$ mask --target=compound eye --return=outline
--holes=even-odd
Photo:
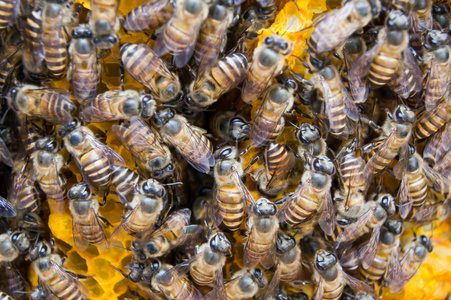
[[[267,37],[265,40],[265,44],[268,45],[272,45],[274,43],[274,39],[271,37]]]
[[[145,182],[142,186],[143,191],[146,193],[150,193],[151,190],[150,187],[149,187],[147,182]]]
[[[284,50],[288,49],[288,43],[282,43],[279,45],[282,50]]]

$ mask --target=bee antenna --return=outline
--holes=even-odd
[[[175,182],[171,183],[159,184],[162,186],[168,186],[179,185],[183,185],[183,182]]]
[[[179,107],[175,105],[160,103],[162,104],[158,104],[157,107],[171,108],[175,108]]]
[[[289,123],[297,129],[300,129],[300,127],[299,127],[290,121],[288,121]]]
[[[353,295],[346,292],[343,292],[343,294],[354,299],[355,299],[357,298]]]
[[[126,248],[115,245],[112,246],[114,247],[128,251],[131,251],[131,249]]]

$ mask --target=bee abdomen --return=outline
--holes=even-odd
[[[281,169],[285,170],[285,169],[291,162],[290,158],[286,149],[284,145],[270,143],[267,148],[267,162],[266,160],[268,170],[271,174]]]
[[[420,206],[425,202],[428,190],[428,187],[426,179],[422,174],[418,174],[414,176],[408,176],[410,177],[408,181],[408,186],[410,194],[413,200],[413,206],[416,207]]]
[[[14,12],[16,4],[15,1],[4,1],[1,6],[0,9],[0,30],[8,27],[14,19]]]
[[[50,117],[55,120],[59,120],[61,122],[69,122],[71,117],[66,114],[71,114],[75,111],[75,107],[72,103],[69,97],[66,97],[65,95],[57,93],[44,93],[40,97],[45,100],[40,100],[40,104],[41,113]]]
[[[229,230],[234,231],[238,230],[240,227],[244,218],[245,203],[241,200],[242,196],[239,190],[237,190],[236,186],[222,186],[218,187],[217,202],[218,200],[219,211],[223,218],[223,223]]]
[[[20,209],[24,209],[30,212],[36,212],[38,208],[38,205],[39,195],[35,185],[27,180],[23,183],[21,190],[18,195],[18,202],[17,207]]]
[[[256,119],[253,124],[251,128],[250,136],[251,144],[254,147],[258,148],[263,146],[269,142],[275,141],[280,134],[284,127],[284,119],[280,119],[276,124],[273,120],[269,120],[261,116]],[[271,130],[265,127],[271,127],[275,130]],[[268,125],[271,124],[273,125]]]
[[[319,205],[319,200],[317,196],[310,193],[306,195],[300,195],[298,199],[292,200],[292,202],[287,208],[285,212],[286,218],[286,223],[293,225],[299,224],[303,222],[309,218],[316,212]]]
[[[74,94],[79,102],[82,103],[85,101],[89,101],[95,99],[98,85],[100,81],[97,71],[97,67],[92,67],[91,69],[83,70],[76,68],[74,69],[72,77],[73,88]]]
[[[416,139],[424,139],[436,132],[450,119],[451,115],[451,105],[446,104],[446,101],[441,101],[433,111],[427,112],[423,115],[417,123],[414,131],[414,135]]]
[[[383,276],[385,274],[386,268],[388,264],[388,259],[384,257],[383,256],[382,258],[380,254],[375,257],[374,261],[370,267],[368,269],[360,268],[360,273],[362,277],[362,279],[368,279],[369,282],[374,282],[380,280]]]
[[[67,60],[67,42],[65,38],[60,35],[58,40],[52,39],[47,39],[44,33],[43,39],[44,41],[45,57],[45,61],[48,68],[54,76],[58,77],[62,76],[66,68]]]
[[[67,276],[63,277],[63,276],[56,275],[50,283],[49,287],[52,293],[60,299],[63,300],[77,300],[86,298],[79,289],[75,280],[71,277]],[[56,271],[55,274],[59,274]]]
[[[396,80],[394,84],[391,85],[389,81],[389,83],[392,87],[393,91],[403,98],[405,99],[409,98],[409,95],[414,91],[416,87],[416,83],[414,80],[413,74],[411,73],[409,69],[405,68],[407,69],[404,69],[402,74],[398,75],[401,77],[405,77],[404,78]]]
[[[110,163],[107,158],[103,156],[103,153],[99,150],[95,149],[91,149],[91,150],[81,155],[80,160],[83,171],[89,179],[95,183],[96,185],[105,187],[109,185],[111,172],[110,167]]]
[[[393,77],[395,73],[398,68],[398,57],[394,57],[388,56],[382,53],[375,58],[371,66],[369,73],[369,79],[372,84],[377,87],[382,86],[389,82]]]
[[[165,24],[171,15],[172,11],[172,5],[166,5],[163,9],[159,9],[160,2],[161,1],[154,1],[154,2],[146,4],[139,6],[133,10],[126,16],[125,21],[123,25],[126,30],[132,32],[138,32],[157,28]]]
[[[190,272],[191,276],[196,284],[203,286],[210,286],[213,284],[214,278],[214,272],[207,272],[212,268],[207,268],[209,267],[205,265],[201,267],[197,265],[195,265],[191,268]]]
[[[49,181],[45,180],[49,178],[44,178],[39,181],[39,185],[41,188],[45,193],[48,199],[51,199],[56,202],[63,202],[65,196],[67,192],[67,189],[66,189],[63,181],[59,175],[58,180],[58,182]]]
[[[235,53],[227,56],[218,62],[210,71],[211,76],[220,87],[224,90],[228,90],[232,88],[242,81],[247,72],[248,64],[247,56],[243,54],[239,53]]]
[[[338,283],[336,286],[337,283],[334,281],[335,284],[332,284],[329,287],[328,283],[325,284],[323,297],[321,298],[324,300],[335,300],[340,299],[341,295],[342,297],[344,287],[342,283]]]
[[[363,177],[364,164],[363,160],[352,153],[351,153],[344,156],[341,162],[340,167],[342,175],[342,180],[344,186],[350,189],[357,189],[361,188],[363,191],[364,185]],[[360,178],[363,180],[358,181],[353,178]]]

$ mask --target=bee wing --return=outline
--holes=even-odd
[[[93,148],[98,148],[102,151],[104,156],[109,160],[110,164],[115,165],[120,165],[125,166],[125,163],[122,157],[111,148],[100,142],[94,137],[89,134],[86,133],[85,136],[90,142]]]
[[[324,205],[323,211],[319,220],[319,224],[322,230],[329,236],[330,236],[334,233],[336,225],[336,221],[334,208],[331,195],[329,192],[328,194],[324,200],[323,207]]]
[[[80,117],[83,120],[87,122],[102,122],[109,121],[113,120],[115,116],[113,113],[106,111],[100,110],[97,108],[93,106],[89,106],[90,103],[88,101],[88,106],[85,106],[82,111]],[[94,101],[95,100],[91,100],[90,102]]]
[[[27,19],[27,23],[23,32],[24,38],[24,57],[28,58],[23,60],[27,68],[31,68],[33,70],[37,70],[39,66],[43,61],[45,57],[44,44],[43,46],[42,38],[43,26],[36,26],[33,24],[29,25]],[[38,20],[42,20],[42,15],[43,9],[39,8],[32,12],[33,17]],[[29,18],[29,20],[33,22],[32,17]],[[36,42],[35,36],[39,37]],[[29,58],[31,61],[28,61]]]
[[[184,227],[183,227],[177,240],[177,245],[181,245],[185,244],[189,239],[193,240],[202,232],[203,228],[201,225],[189,225]]]
[[[70,92],[64,89],[60,88],[39,88],[39,91],[49,95],[39,97],[39,101],[45,102],[47,106],[52,107],[58,105],[62,107],[61,112],[64,116],[56,116],[48,114],[45,115],[45,119],[48,121],[59,124],[64,123],[69,123],[73,118],[71,114],[76,109],[75,105],[71,102],[71,96]],[[25,92],[30,98],[37,97],[33,95],[35,89],[31,89]],[[53,103],[50,103],[50,99]]]
[[[200,62],[199,60],[199,65],[198,74],[203,74],[209,70],[217,61],[224,42],[226,38],[227,29],[229,21],[224,21],[218,26],[213,26],[206,22],[201,26],[208,26],[204,30],[212,36],[217,37],[213,39],[204,39],[203,43],[207,48],[204,49],[215,49],[214,53],[209,53],[209,55],[202,55]],[[216,44],[215,41],[216,41],[222,44]],[[202,76],[198,76],[199,79]]]
[[[260,260],[261,265],[267,270],[273,267],[275,263],[276,257],[276,244],[277,234],[277,230],[275,230],[272,237],[271,238],[271,245],[269,249],[265,252],[263,256]]]
[[[3,217],[9,218],[17,216],[16,215],[16,211],[14,207],[9,201],[4,198],[0,196],[0,216]]]
[[[375,209],[376,208],[372,208],[367,211],[360,217],[354,222],[342,228],[342,231],[339,236],[338,239],[342,241],[343,242],[347,242],[349,238],[344,237],[347,236],[352,237],[356,235],[355,232],[360,232],[363,226],[364,226],[370,221],[373,216]]]
[[[439,146],[442,141],[442,132],[439,131],[433,135],[429,138],[426,144],[423,152],[423,156],[424,162],[434,166],[437,161],[438,157],[438,156],[442,156],[439,150]],[[443,143],[448,142],[449,144],[449,139],[444,139]],[[447,128],[451,128],[451,126],[447,126]]]
[[[0,161],[2,161],[2,162],[10,167],[13,167],[13,161],[10,153],[6,145],[2,139],[0,137]]]
[[[342,26],[342,30],[328,30],[325,32],[323,31],[321,35],[321,39],[317,41],[317,45],[316,47],[318,52],[326,52],[331,51],[345,40],[354,33],[354,31],[358,29],[360,25],[356,22],[355,25],[347,26]],[[328,13],[326,17],[320,22],[322,28],[336,28],[338,24],[351,24],[347,20],[355,6],[354,2],[348,2],[338,10]],[[331,43],[330,41],[336,41],[335,43]]]
[[[342,275],[345,282],[356,294],[361,291],[367,292],[369,294],[375,296],[375,292],[373,288],[372,288],[367,284],[359,280],[358,280],[342,271]]]
[[[60,215],[63,211],[64,207],[64,198],[62,183],[62,178],[60,178],[57,165],[57,161],[54,159],[52,163],[52,165],[49,169],[49,173],[48,174],[50,182],[53,182],[58,185],[58,190],[53,198],[49,198],[47,199],[52,201],[52,206],[56,214]],[[59,201],[62,199],[63,201]]]
[[[351,94],[355,102],[365,102],[368,96],[369,89],[366,83],[366,76],[368,75],[371,65],[375,58],[379,53],[381,49],[385,42],[385,35],[378,40],[375,46],[368,51],[359,58],[348,72],[348,77]]]
[[[52,265],[54,270],[61,278],[65,278],[70,284],[76,286],[81,293],[87,298],[84,299],[89,299],[89,292],[85,286],[76,278],[67,273],[67,272],[60,267],[57,263],[52,260],[51,261],[50,260],[51,264]]]
[[[292,202],[296,200],[299,196],[305,193],[310,187],[310,185],[311,179],[309,179],[304,183],[287,199],[286,199],[284,203],[277,213],[277,217],[279,220],[279,222],[285,221],[286,217],[286,211],[293,205]]]
[[[325,283],[324,280],[322,276],[321,275],[317,283],[316,294],[315,292],[314,300],[321,300],[323,299]]]
[[[38,285],[41,289],[45,296],[45,299],[52,300],[58,300],[58,299],[51,291],[49,285],[44,281],[40,281],[42,280],[38,279]]]
[[[208,293],[204,296],[204,300],[223,300],[227,299],[227,295],[223,276],[222,269],[220,269],[216,272],[214,280],[214,288]]]
[[[213,167],[215,163],[215,159],[211,151],[211,144],[208,139],[204,138],[200,132],[200,131],[193,129],[185,123],[182,123],[186,131],[189,136],[188,141],[180,143],[181,142],[176,141],[169,136],[166,136],[171,143],[177,150],[187,161],[192,167],[198,171],[203,173],[207,173],[210,171],[210,167]]]
[[[166,151],[162,146],[158,135],[146,122],[139,117],[133,116],[128,123],[121,125],[112,125],[112,131],[118,141],[131,153],[142,161],[146,161],[150,156],[144,156],[142,152],[138,153],[131,148],[128,144],[125,137],[133,133],[133,146],[137,148],[146,148],[150,151],[144,151],[147,153],[152,152],[156,152],[155,155],[165,155]],[[129,128],[138,128],[142,127],[146,128],[145,135],[143,130],[133,130]]]
[[[249,270],[255,268],[258,264],[260,260],[259,256],[257,258],[249,256],[249,249],[250,245],[254,244],[257,248],[259,244],[254,241],[258,239],[258,234],[254,228],[255,227],[252,227],[249,234],[248,240],[247,240],[244,248],[243,261],[244,266]]]
[[[85,239],[81,233],[81,228],[88,226],[92,228],[92,231],[100,232],[102,236],[102,243],[96,246],[100,248],[102,251],[106,251],[108,249],[108,245],[106,237],[103,228],[100,224],[98,217],[94,209],[92,207],[90,210],[90,216],[87,224],[81,224],[73,220],[73,228],[74,242],[77,247],[82,251],[86,250],[86,249],[89,244]]]
[[[191,21],[191,23],[189,27],[191,31],[187,34],[192,37],[189,43],[185,45],[181,45],[181,48],[179,48],[175,50],[174,59],[175,64],[177,68],[181,68],[186,65],[192,56],[197,39],[200,27],[203,21],[204,20],[198,19],[200,20]]]
[[[359,257],[360,255],[362,265],[364,269],[368,269],[372,264],[376,256],[377,251],[379,243],[379,240],[381,228],[379,225],[378,227],[374,228],[370,239],[359,251]]]
[[[86,175],[83,171],[83,169],[80,161],[78,157],[73,155],[73,158],[76,163],[76,164],[79,169],[84,181],[89,187],[91,191],[93,191],[94,194],[97,194],[98,190],[98,189],[93,183]]]
[[[281,174],[285,174],[291,170],[295,160],[294,157],[294,156],[291,152],[287,154],[289,157],[289,162],[282,166],[280,165],[281,161],[278,163],[276,169],[278,169]],[[275,182],[278,182],[275,180],[279,177],[275,176],[275,170],[271,175],[270,179],[268,180],[267,187],[269,188],[274,187],[271,185]],[[266,170],[268,165],[266,162],[265,165]]]
[[[424,205],[420,207],[415,211],[415,215],[412,219],[418,222],[425,222],[427,221],[433,216],[437,213],[437,208],[439,208],[435,205]],[[445,202],[443,205],[445,205],[446,201]]]
[[[409,93],[409,86],[411,86],[411,82],[414,82],[415,86],[414,91],[416,95],[422,92],[423,86],[423,73],[421,69],[416,60],[407,46],[404,52],[404,59],[401,68],[400,72],[401,76],[395,76],[394,83],[397,84],[397,82],[402,83],[402,81],[409,81],[409,84],[403,84],[404,88],[396,92],[401,95]]]
[[[413,204],[413,200],[408,187],[408,179],[406,174],[402,175],[402,180],[399,188],[398,195],[399,214],[402,219],[405,219],[409,213],[411,209]]]
[[[451,136],[451,125],[447,124],[444,131],[442,133],[439,137],[440,137],[440,141],[436,150],[435,157],[435,164],[434,169],[438,170],[442,170],[448,167],[450,158],[449,158],[451,151],[451,139],[447,138]]]
[[[214,185],[213,196],[214,194],[214,199],[211,204],[210,209],[210,218],[214,227],[218,227],[222,222],[223,220],[223,216],[220,212],[219,208],[219,204],[218,202],[220,201],[217,196],[218,194],[218,188],[216,182]]]
[[[14,199],[18,199],[18,196],[20,192],[24,187],[29,186],[34,186],[37,174],[35,169],[32,165],[28,170],[28,172],[25,176],[26,171],[26,167],[29,163],[26,163],[19,174],[18,173],[19,178],[16,179],[20,182],[14,187],[14,191],[13,195]],[[27,208],[22,205],[26,204],[26,200],[25,202],[18,203],[16,207],[18,209],[24,209]]]
[[[342,81],[340,80],[341,91],[343,95],[344,107],[345,112],[347,117],[348,118],[355,122],[359,121],[359,113],[358,109],[356,105],[352,100],[352,98],[347,89],[344,85]]]
[[[424,174],[429,182],[429,183],[435,191],[439,193],[448,194],[451,189],[451,179],[450,179],[446,177],[442,174],[433,169],[426,164],[423,164],[423,168]]]
[[[326,113],[328,117],[329,125],[329,130],[337,127],[336,121],[334,121],[335,117],[333,119],[334,113],[330,104],[330,100],[333,96],[333,94],[330,87],[321,75],[321,81],[323,89],[324,95],[324,102],[326,109]],[[338,132],[334,131],[334,135],[340,138],[341,139],[347,139],[348,137],[343,130],[342,132]]]
[[[113,245],[114,244],[119,245],[121,242],[120,238],[121,240],[123,233],[127,231],[124,229],[124,225],[128,224],[133,217],[135,215],[139,213],[141,203],[138,203],[133,209],[126,214],[121,222],[113,232],[110,237],[109,239]],[[149,227],[149,231],[153,231],[150,229]]]
[[[249,206],[250,207],[251,205],[255,205],[255,200],[250,192],[242,181],[240,176],[236,169],[233,167],[232,166],[233,170],[233,176],[232,174],[235,183],[239,189],[242,195],[242,196]]]
[[[280,119],[277,123],[272,121],[270,121],[265,117],[261,117],[261,116],[264,111],[261,106],[257,111],[257,113],[254,119],[254,122],[251,127],[249,136],[251,140],[251,141],[255,139],[255,135],[259,136],[258,137],[258,140],[267,140],[270,135],[274,132],[280,132],[281,128],[281,126],[283,118]],[[263,146],[264,145],[260,145],[257,141],[256,146],[255,144],[252,146],[259,147]],[[265,130],[261,130],[258,128],[265,128]],[[258,127],[256,127],[257,125],[256,124],[258,123]]]
[[[280,276],[281,272],[280,263],[278,263],[275,270],[272,278],[267,288],[267,290],[263,299],[272,299],[270,298],[276,299],[277,291],[280,281]]]
[[[400,293],[404,287],[407,282],[406,282],[402,267],[399,258],[398,248],[392,252],[392,254],[389,259],[389,263],[387,267],[387,271],[384,280],[386,286],[390,287],[392,293]]]

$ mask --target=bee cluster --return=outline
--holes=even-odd
[[[449,4],[424,0],[347,0],[340,4],[328,3],[329,9],[298,29],[292,28],[294,20],[281,31],[267,33],[285,6],[295,8],[297,18],[306,13],[296,0],[281,3],[271,0],[244,1],[240,0],[156,0],[120,6],[119,0],[91,0],[89,4],[57,0],[6,0],[0,3],[1,56],[0,65],[1,110],[0,151],[2,185],[0,201],[1,299],[311,299],[375,299],[385,293],[400,293],[434,249],[432,229],[450,215],[451,175],[451,42],[451,18]],[[297,34],[308,41],[304,44],[289,37]]]

